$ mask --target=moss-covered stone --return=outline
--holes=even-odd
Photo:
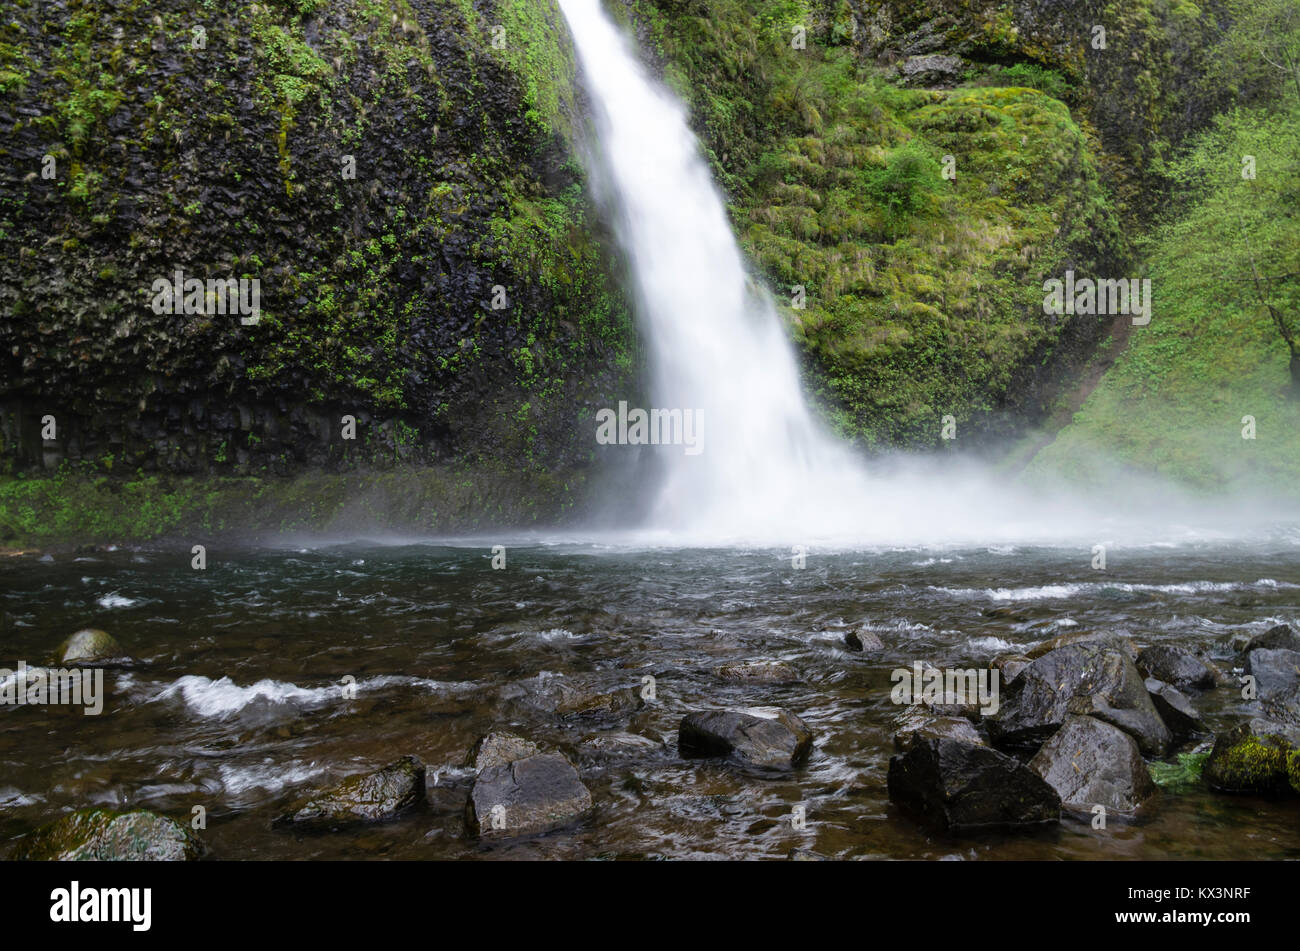
[[[89,665],[115,660],[120,661],[127,658],[126,652],[113,636],[100,629],[88,628],[77,631],[59,645],[54,654],[53,663],[64,666],[74,666]]]
[[[205,852],[205,848],[199,839],[173,819],[141,810],[123,813],[100,809],[87,809],[75,812],[37,830],[20,840],[11,858],[22,860],[55,861],[173,861],[199,859]]]
[[[392,819],[423,803],[425,792],[425,766],[416,756],[406,756],[372,773],[349,777],[332,788],[299,800],[274,820],[274,826],[325,830]]]
[[[1217,738],[1213,749],[1203,768],[1203,776],[1210,787],[1221,792],[1275,794],[1294,792],[1295,760],[1300,730],[1261,720],[1255,719],[1238,725]]]

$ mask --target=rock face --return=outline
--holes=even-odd
[[[1190,702],[1183,694],[1168,684],[1149,677],[1144,684],[1160,717],[1169,728],[1174,740],[1182,740],[1194,735],[1206,732],[1203,721]]]
[[[99,809],[88,809],[75,812],[37,830],[22,840],[11,857],[16,860],[163,861],[195,860],[207,851],[199,839],[177,821],[142,810],[122,813]]]
[[[726,756],[748,765],[767,768],[787,768],[798,765],[806,759],[812,747],[812,733],[804,722],[792,714],[776,708],[752,708],[744,711],[693,712],[682,719],[679,729],[679,752],[684,756]]]
[[[466,823],[471,834],[481,836],[519,836],[549,831],[569,824],[591,808],[593,799],[574,768],[560,753],[540,753],[517,760],[488,766],[479,773],[466,806]]]
[[[1126,654],[1114,648],[1089,644],[1072,644],[1050,652],[1035,660],[1003,693],[998,714],[989,719],[989,730],[995,746],[1033,752],[1063,725],[1069,714],[1090,715],[1118,727],[1135,738],[1144,755],[1163,756],[1172,738],[1168,728],[1161,719],[1134,664]]]
[[[1069,716],[1059,731],[1046,741],[1027,766],[1055,788],[1064,804],[1087,810],[1101,804],[1109,811],[1131,813],[1156,792],[1156,788],[1136,743],[1130,736],[1117,728],[1091,717]]]
[[[887,781],[890,800],[930,823],[951,832],[983,827],[1031,825],[1059,819],[1060,797],[1045,780],[1017,760],[991,748],[947,737],[915,736],[908,751],[891,757]]]
[[[908,85],[929,86],[951,86],[961,79],[965,66],[964,61],[959,57],[936,54],[927,54],[905,58],[898,66],[899,77]]]
[[[1221,792],[1238,793],[1276,794],[1300,792],[1300,728],[1260,718],[1253,718],[1218,736],[1201,774],[1211,788]]]
[[[292,826],[307,829],[330,829],[392,819],[423,802],[425,795],[425,766],[415,756],[405,756],[375,772],[350,777],[328,790],[297,801],[272,822],[275,827]]]
[[[108,633],[99,629],[87,628],[78,631],[65,640],[55,651],[53,661],[57,666],[71,667],[129,663],[130,659],[119,643]]]
[[[742,663],[722,665],[715,669],[716,675],[725,680],[743,682],[778,683],[792,683],[800,680],[799,674],[790,665],[780,662],[759,662],[757,663]]]
[[[1216,678],[1214,671],[1196,656],[1180,648],[1162,645],[1157,645],[1141,650],[1137,660],[1138,669],[1148,677],[1162,681],[1180,689],[1190,688],[1207,689],[1215,686]]]
[[[1263,700],[1275,699],[1292,693],[1300,686],[1300,652],[1284,649],[1257,648],[1248,653],[1243,672],[1255,678],[1258,697]]]

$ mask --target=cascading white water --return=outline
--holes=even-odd
[[[1106,541],[1106,530],[1166,538],[1184,532],[1163,488],[1141,492],[1130,477],[1121,488],[1087,504],[1077,497],[1028,499],[1024,490],[976,467],[903,465],[888,474],[868,472],[860,459],[825,431],[806,405],[792,347],[771,300],[750,281],[721,200],[680,103],[646,74],[624,37],[595,0],[558,0],[571,30],[593,108],[601,155],[592,171],[616,213],[616,232],[631,264],[640,320],[650,349],[652,401],[657,409],[703,410],[702,450],[696,456],[673,448],[660,449],[667,471],[652,513],[652,527],[676,543],[708,544],[750,541],[765,543],[903,544]],[[1239,516],[1228,533],[1239,531],[1245,522]]]
[[[592,97],[605,163],[601,171],[609,184],[618,211],[617,232],[631,262],[652,364],[651,394],[657,408],[700,411],[703,421],[700,454],[664,451],[667,474],[653,517],[657,526],[724,537],[749,533],[778,516],[800,535],[818,531],[828,488],[841,498],[856,463],[819,426],[805,404],[795,359],[778,315],[765,294],[752,288],[720,198],[678,101],[650,80],[596,0],[562,0]]]

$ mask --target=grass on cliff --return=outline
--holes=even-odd
[[[1061,475],[1085,481],[1101,481],[1115,462],[1155,472],[1204,489],[1247,488],[1300,496],[1300,390],[1289,377],[1289,348],[1267,305],[1281,316],[1293,338],[1300,339],[1300,104],[1294,101],[1278,111],[1241,110],[1222,116],[1173,169],[1174,179],[1190,200],[1184,214],[1155,232],[1147,246],[1154,304],[1150,325],[1133,328],[1128,348],[1068,425],[1029,466],[1038,477]],[[1243,178],[1244,156],[1254,156],[1255,179]]]

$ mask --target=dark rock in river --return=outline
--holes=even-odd
[[[798,765],[806,759],[812,747],[812,731],[796,716],[778,708],[761,707],[738,711],[717,711],[692,713],[682,719],[679,729],[679,752],[684,756],[728,756],[747,765],[771,768],[784,768]]]
[[[1069,646],[1088,645],[1109,647],[1120,650],[1132,659],[1136,659],[1138,652],[1137,644],[1125,633],[1106,631],[1094,631],[1063,634],[1041,643],[1026,651],[1024,656],[1034,660],[1062,647]]]
[[[489,767],[503,764],[537,754],[541,751],[536,744],[522,737],[510,733],[494,731],[487,734],[477,741],[467,755],[464,766],[475,768],[476,774]]]
[[[1148,678],[1144,684],[1160,717],[1169,728],[1174,739],[1180,741],[1194,735],[1206,732],[1204,724],[1199,715],[1188,699],[1173,686],[1153,678]]]
[[[22,839],[11,857],[16,860],[165,861],[193,860],[201,857],[206,850],[200,840],[175,820],[142,810],[122,813],[101,809],[87,809],[72,813],[31,833]]]
[[[1300,727],[1259,718],[1253,718],[1218,736],[1202,771],[1203,778],[1211,788],[1221,792],[1238,793],[1275,794],[1300,792]]]
[[[871,652],[883,650],[885,646],[883,641],[874,633],[864,628],[858,631],[850,631],[845,634],[844,643],[849,650],[857,652]]]
[[[1244,653],[1248,653],[1256,649],[1287,650],[1300,652],[1300,635],[1286,624],[1281,624],[1273,627],[1267,631],[1250,639],[1244,647]]]
[[[586,680],[564,677],[538,677],[506,685],[500,690],[501,700],[566,717],[578,716],[605,717],[628,713],[642,705],[638,678],[634,687],[624,676],[620,681],[607,678]]]
[[[466,806],[466,823],[470,834],[487,837],[528,835],[553,830],[573,822],[592,807],[592,798],[572,765],[561,753],[541,753],[521,759],[487,767],[478,775]]]
[[[792,683],[800,680],[799,674],[787,664],[780,662],[757,662],[755,663],[739,663],[722,665],[715,669],[716,675],[725,680],[745,682],[778,683]]]
[[[1000,747],[1030,752],[1035,750],[1063,725],[1068,714],[1090,715],[1120,728],[1135,738],[1145,756],[1163,756],[1172,738],[1169,730],[1160,717],[1131,658],[1115,648],[1085,643],[1068,645],[1037,658],[1003,693],[998,713],[987,720],[993,742]]]
[[[897,752],[907,752],[917,737],[939,738],[948,738],[977,745],[986,745],[983,738],[968,719],[957,717],[947,717],[935,716],[923,710],[912,709],[897,719],[897,728],[892,741]]]
[[[890,800],[944,830],[955,831],[992,826],[1015,826],[1059,820],[1060,798],[1053,788],[1037,774],[1012,757],[991,748],[946,737],[915,736],[909,750],[890,758],[887,781]]]
[[[333,829],[357,824],[389,820],[425,801],[425,766],[415,756],[405,756],[375,772],[349,777],[330,789],[299,800],[272,822],[275,827],[291,826],[305,828]]]
[[[131,663],[131,659],[114,637],[99,629],[87,628],[76,632],[59,645],[54,654],[53,664],[64,667],[101,666],[122,665]]]
[[[1300,652],[1284,649],[1256,648],[1248,654],[1244,667],[1244,673],[1254,677],[1258,696],[1262,700],[1274,699],[1293,692],[1300,686]]]
[[[579,750],[587,755],[605,759],[629,758],[644,754],[660,752],[664,749],[664,744],[648,737],[629,732],[606,732],[586,736],[580,741]]]
[[[1046,741],[1027,765],[1055,789],[1064,804],[1087,811],[1099,804],[1110,811],[1131,813],[1156,792],[1156,786],[1133,738],[1115,727],[1091,717],[1069,716],[1060,730]]]
[[[1157,645],[1143,649],[1138,656],[1137,667],[1145,676],[1159,680],[1181,689],[1188,688],[1207,689],[1216,685],[1216,676],[1214,670],[1190,652],[1180,648],[1164,645]]]

